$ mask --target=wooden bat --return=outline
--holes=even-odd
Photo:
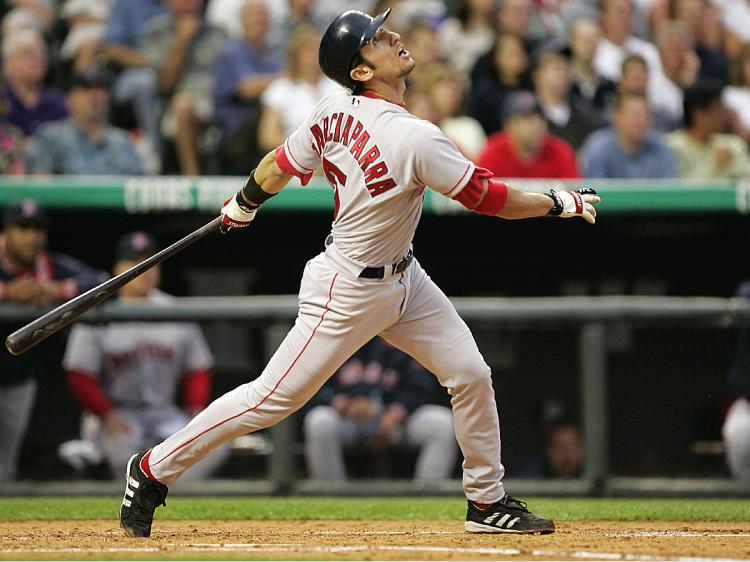
[[[155,265],[164,261],[196,241],[213,232],[217,231],[221,224],[221,216],[213,220],[133,267],[78,296],[64,303],[9,335],[6,339],[6,347],[11,354],[18,356],[74,321],[87,311],[112,295],[125,285]]]

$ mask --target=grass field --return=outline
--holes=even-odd
[[[228,497],[214,498],[177,496],[168,500],[168,507],[158,509],[150,539],[129,538],[117,527],[118,497],[0,497],[0,559],[23,560],[235,560],[485,560],[544,560],[653,562],[663,560],[687,562],[750,560],[750,500],[729,500],[525,498],[533,511],[556,520],[557,530],[553,535],[479,535],[464,533],[465,501],[460,498]]]
[[[465,514],[465,500],[458,498],[380,498],[284,497],[201,498],[178,497],[168,500],[168,508],[159,508],[158,519],[167,520],[378,520],[461,520]],[[750,522],[750,501],[726,499],[637,499],[525,498],[532,510],[560,521],[598,520],[605,521],[721,521]],[[119,508],[119,498],[87,497],[56,497],[22,498],[8,497],[0,499],[0,520],[84,520],[111,519]]]

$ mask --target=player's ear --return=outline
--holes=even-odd
[[[353,80],[361,82],[365,82],[372,78],[374,70],[372,67],[364,63],[361,63],[353,68],[350,72],[350,76]]]

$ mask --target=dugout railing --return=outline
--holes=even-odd
[[[578,334],[577,355],[581,417],[586,453],[582,478],[566,481],[516,479],[508,482],[515,495],[629,495],[750,496],[750,486],[722,478],[675,478],[615,477],[610,474],[608,443],[608,364],[606,336],[608,326],[706,328],[725,330],[750,323],[750,303],[741,299],[698,297],[597,296],[591,297],[487,298],[453,298],[453,303],[466,322],[486,322],[509,327],[563,327],[576,329]],[[88,312],[81,321],[94,322],[145,320],[159,321],[208,321],[227,320],[259,323],[263,325],[265,356],[269,357],[286,333],[297,313],[297,296],[212,297],[182,297],[161,305],[113,302]],[[267,478],[261,481],[217,481],[195,485],[186,484],[179,489],[186,494],[271,494],[276,493],[366,495],[461,494],[460,481],[453,480],[427,485],[420,482],[360,480],[339,485],[295,478],[292,461],[293,438],[290,423],[287,419],[269,430],[273,446]],[[121,485],[112,483],[11,483],[0,486],[0,494],[70,494],[111,493]],[[39,311],[16,305],[2,304],[0,308],[0,318],[6,323],[20,324],[36,317]]]

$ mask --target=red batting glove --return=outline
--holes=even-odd
[[[251,206],[246,203],[242,197],[241,193],[236,194],[225,201],[221,210],[222,222],[220,229],[221,234],[227,233],[231,228],[244,228],[249,226],[254,218],[259,206]]]

